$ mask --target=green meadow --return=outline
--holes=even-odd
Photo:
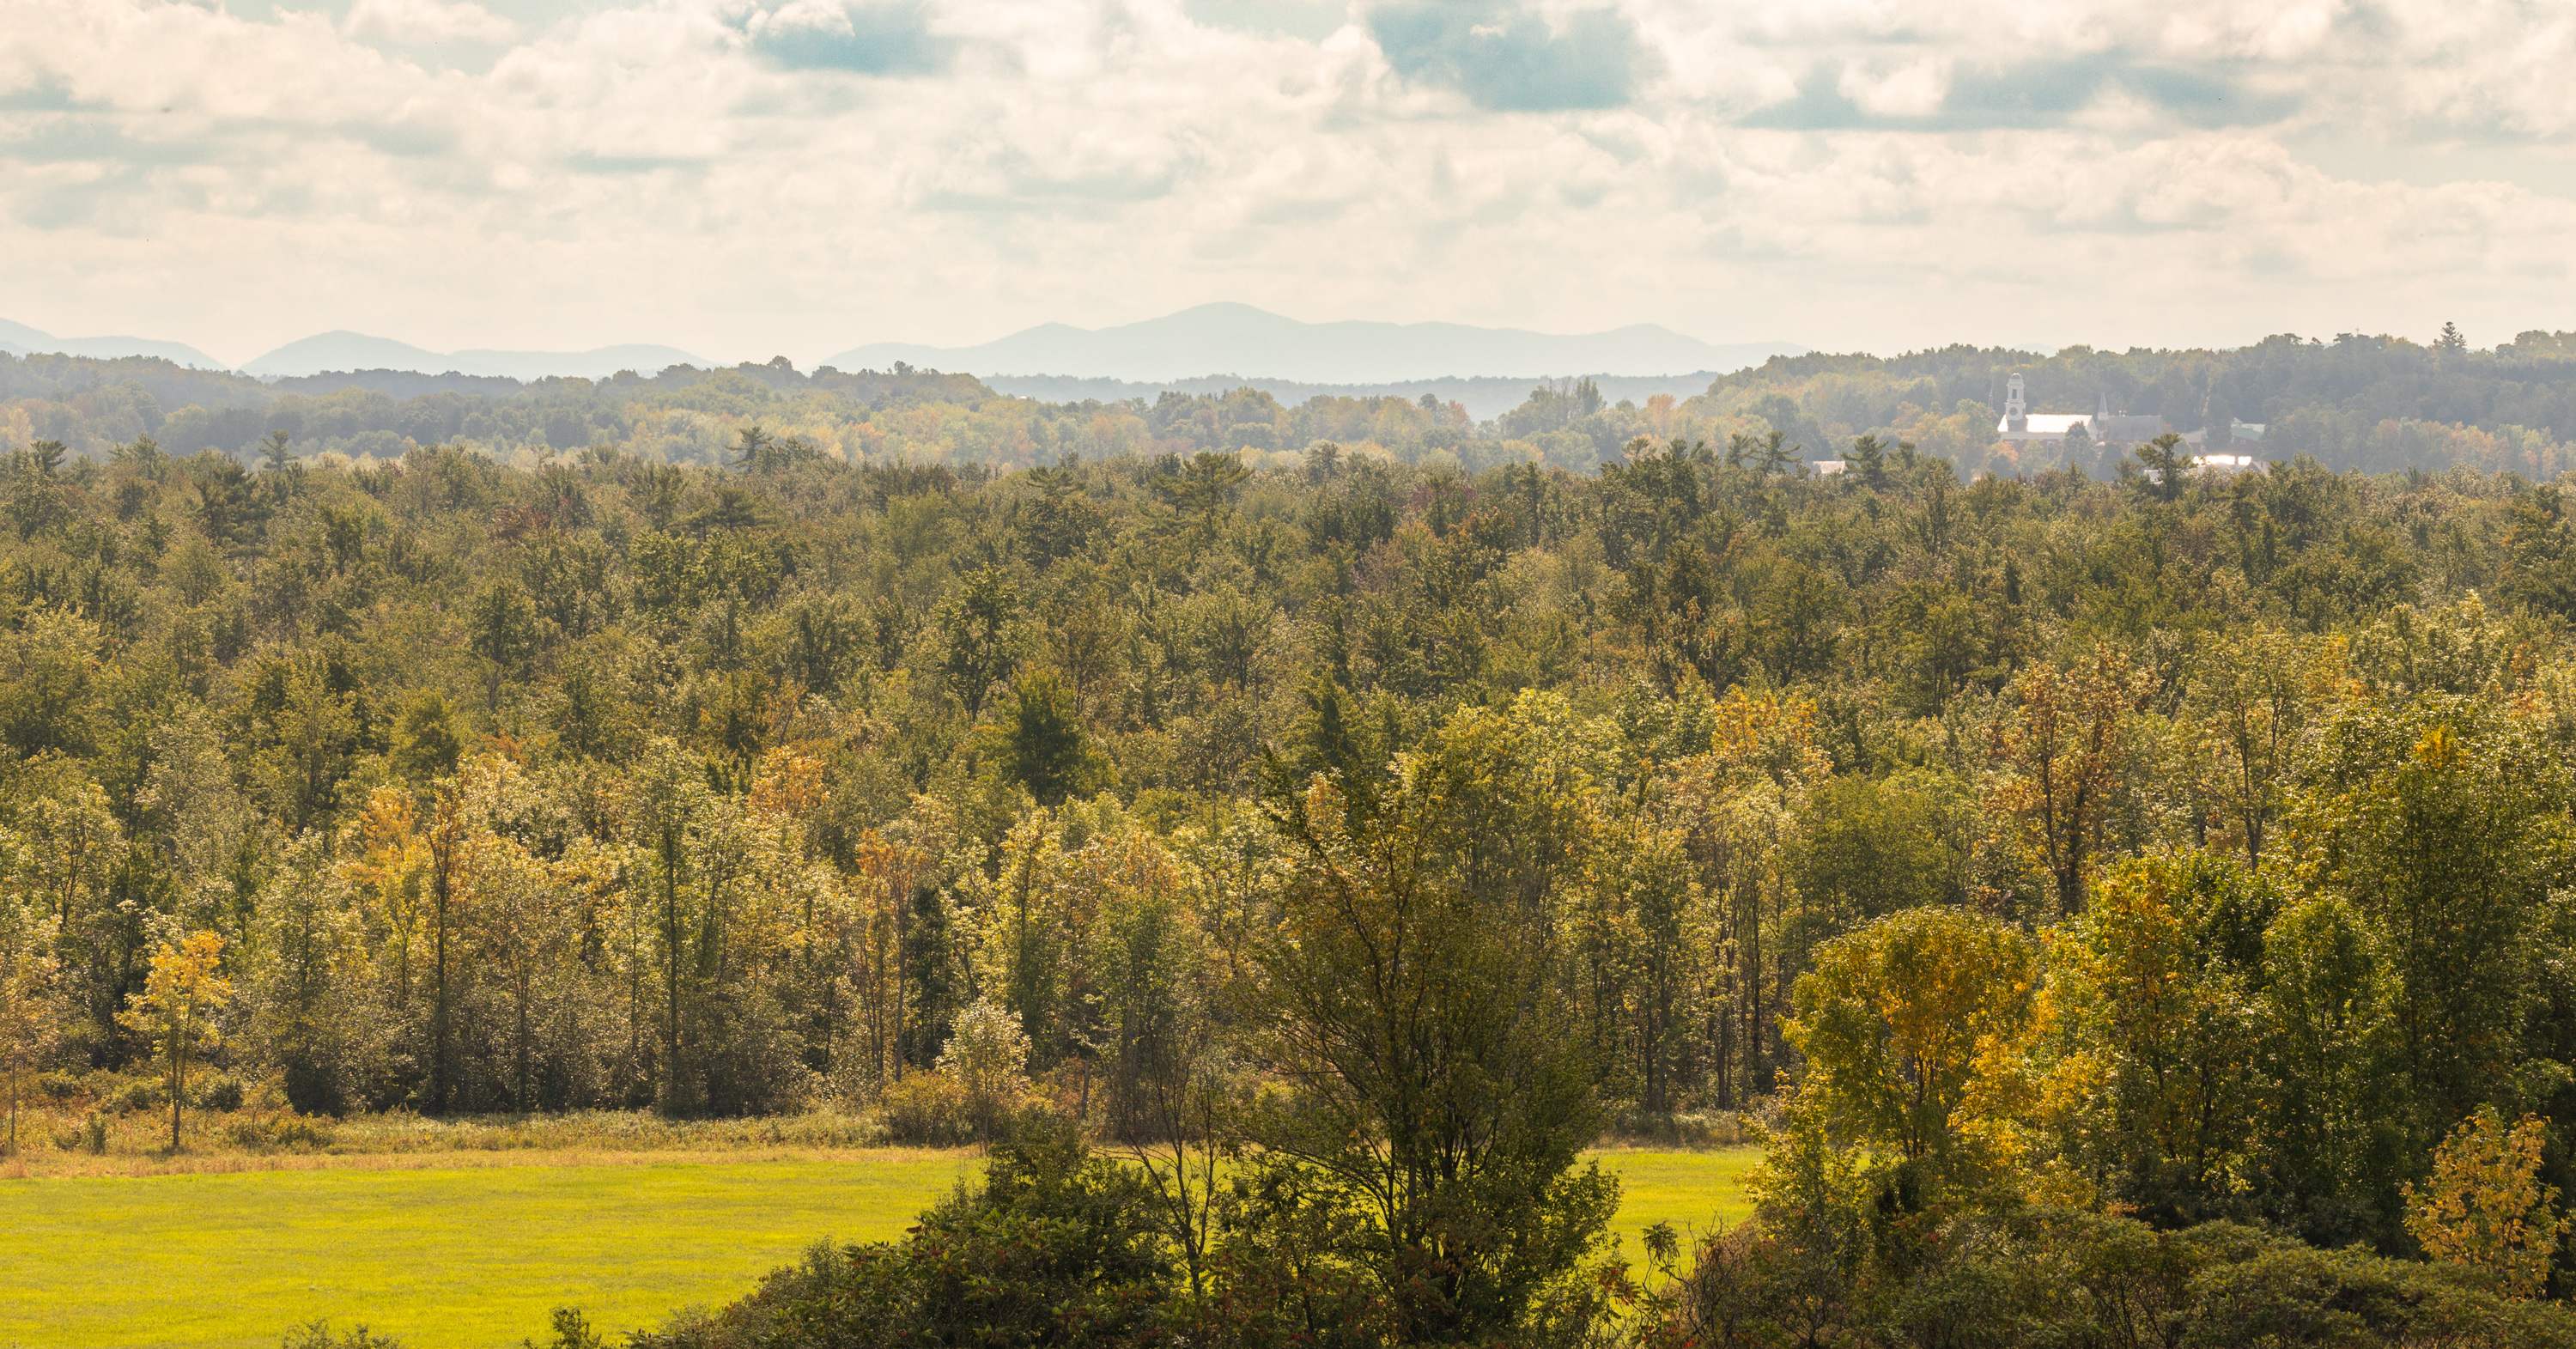
[[[322,1316],[342,1326],[362,1321],[416,1349],[501,1349],[541,1333],[549,1308],[575,1304],[613,1331],[651,1324],[683,1305],[724,1303],[820,1238],[851,1242],[899,1236],[919,1211],[973,1174],[969,1152],[889,1149],[830,1159],[582,1161],[410,1169],[341,1166],[315,1170],[0,1179],[0,1345],[36,1349],[274,1346],[287,1327]],[[1624,1182],[1618,1231],[1632,1260],[1644,1227],[1661,1220],[1684,1230],[1742,1216],[1751,1149],[1693,1152],[1618,1149],[1598,1155]]]

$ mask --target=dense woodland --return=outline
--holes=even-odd
[[[77,456],[100,457],[143,436],[180,458],[211,448],[252,461],[273,433],[286,432],[293,455],[398,459],[417,448],[461,444],[520,468],[608,443],[647,458],[720,468],[748,421],[845,461],[1014,469],[1086,458],[1222,452],[1284,469],[1319,439],[1364,456],[1471,472],[1522,463],[1586,472],[1619,460],[1636,437],[1764,448],[1776,432],[1789,458],[1831,458],[1861,434],[1950,461],[1962,477],[2027,476],[2069,465],[2106,479],[2117,474],[2125,447],[1992,444],[2009,374],[2026,373],[2033,410],[2089,414],[2104,399],[2116,410],[2163,417],[2176,432],[2224,431],[2236,422],[2265,426],[2260,454],[2276,461],[2308,455],[2329,469],[2385,472],[2463,467],[2552,479],[2576,461],[2576,334],[2532,332],[2484,350],[2448,330],[2431,345],[2347,333],[2330,341],[2281,336],[2242,349],[2033,352],[1961,346],[1888,358],[1824,355],[1783,358],[1717,380],[1700,397],[1610,400],[1594,380],[1543,382],[1521,405],[1485,422],[1436,395],[1320,395],[1289,403],[1251,387],[1114,401],[1045,402],[1000,396],[972,377],[914,370],[799,373],[783,359],[729,368],[538,381],[373,370],[267,382],[147,360],[0,355],[0,447],[55,439]]]
[[[0,1052],[14,1128],[30,1102],[140,1111],[273,1099],[274,1119],[635,1107],[683,1117],[845,1109],[910,1140],[1000,1139],[992,1178],[897,1245],[820,1253],[738,1307],[648,1336],[655,1345],[2576,1345],[2559,1194],[2576,1175],[2575,522],[2554,475],[2576,364],[2536,338],[2499,352],[2289,341],[2280,350],[2098,361],[2227,417],[2317,428],[2317,452],[2234,477],[2102,463],[1973,476],[1903,426],[1901,408],[1974,403],[1988,354],[1775,363],[1679,408],[1583,408],[1580,388],[1533,397],[1534,436],[1424,408],[1058,407],[978,397],[957,377],[748,370],[482,393],[282,393],[209,375],[189,407],[97,363],[0,362],[0,880]],[[1576,1156],[1605,1135],[1691,1137],[1741,1118],[1770,1140],[1756,1223],[1651,1244],[1657,1278],[1632,1283],[1603,1238],[1616,1187]],[[1799,448],[1850,432],[1851,473],[1808,477]],[[2430,457],[2376,463],[2381,428],[2422,424]],[[2076,352],[2029,364],[2034,389],[2092,367]]]

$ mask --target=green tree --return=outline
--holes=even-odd
[[[297,842],[259,891],[247,991],[250,1031],[262,1057],[281,1071],[288,1103],[306,1114],[340,1114],[352,1105],[357,1063],[369,1057],[376,1019],[357,985],[365,976],[353,896],[333,865],[324,839],[310,834]]]
[[[455,773],[465,747],[455,724],[455,717],[444,696],[435,690],[422,690],[405,707],[395,730],[391,764],[397,773],[416,784],[425,784]]]
[[[967,571],[958,589],[940,605],[934,624],[944,639],[939,655],[939,673],[970,716],[979,715],[994,685],[1010,677],[1017,660],[1013,630],[1019,604],[1019,592],[1001,567],[989,564]]]
[[[2212,635],[2195,658],[2183,712],[2187,744],[2206,769],[2215,806],[2242,841],[2248,867],[2259,867],[2297,775],[2296,753],[2325,701],[2337,663],[2338,648],[2302,639],[2267,625]]]
[[[2484,698],[2428,693],[2407,700],[2356,705],[2324,727],[2309,785],[2292,812],[2308,846],[2305,868],[2318,887],[2347,897],[2386,934],[2400,989],[2396,1010],[2402,1071],[2426,1136],[2437,1135],[2474,1103],[2519,1100],[2523,1041],[2539,992],[2550,896],[2566,875],[2566,762],[2538,738],[2536,724]]]
[[[2134,450],[2155,498],[2165,503],[2180,499],[2195,458],[2185,449],[2181,435],[2169,432],[2137,446]]]
[[[2306,898],[2283,911],[2264,933],[2261,1068],[2271,1087],[2269,1109],[2257,1122],[2266,1150],[2258,1201],[2281,1222],[2321,1244],[2392,1240],[2396,1232],[2396,1187],[2407,1130],[2397,1017],[2401,989],[2379,933],[2351,903],[2330,894]]]
[[[1009,774],[1027,788],[1041,806],[1054,807],[1084,786],[1095,765],[1075,699],[1053,670],[1037,669],[1023,672],[1013,689],[1005,735],[1005,758]]]
[[[19,1124],[25,1079],[43,1066],[61,1041],[68,1017],[59,981],[59,963],[50,952],[55,926],[54,919],[0,890],[0,1075],[7,1077],[7,1151],[14,1156],[19,1148]]]
[[[1593,842],[1596,789],[1577,761],[1561,701],[1530,694],[1505,713],[1465,710],[1396,764],[1367,798],[1354,798],[1322,778],[1276,813],[1296,858],[1275,933],[1260,952],[1277,1055],[1296,1087],[1292,1108],[1263,1129],[1268,1154],[1308,1168],[1312,1182],[1364,1213],[1369,1240],[1360,1254],[1411,1343],[1472,1343],[1518,1335],[1597,1252],[1617,1187],[1595,1168],[1573,1165],[1604,1120],[1566,1003],[1551,979],[1559,955],[1552,935]]]
[[[2044,1004],[2054,1050],[2050,1090],[2070,1158],[2111,1198],[2152,1221],[2172,1225],[2236,1212],[2256,1176],[2260,1124],[2270,1105],[2260,1071],[2257,1004],[2264,930],[2280,903],[2269,887],[2220,856],[2202,853],[2128,859],[2104,870],[2084,915],[2065,926],[2049,944]]]

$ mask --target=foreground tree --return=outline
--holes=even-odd
[[[2124,860],[2103,872],[2083,917],[2051,934],[2044,1008],[2052,1046],[2047,1098],[2064,1154],[2100,1192],[2151,1219],[2168,1224],[2230,1214],[2249,1187],[2265,1104],[2257,1044],[2261,1022],[2256,1003],[2262,932],[2278,905],[2277,895],[2227,856],[2195,853]]]
[[[124,1012],[127,1028],[147,1037],[162,1065],[170,1102],[170,1150],[182,1149],[182,1125],[189,1065],[193,1057],[214,1051],[222,1042],[216,1017],[231,1000],[232,986],[220,970],[224,941],[216,933],[200,931],[157,947],[143,993]]]
[[[1460,712],[1362,799],[1319,773],[1304,797],[1279,812],[1298,857],[1275,936],[1262,950],[1278,1063],[1293,1085],[1293,1104],[1263,1129],[1271,1166],[1292,1165],[1327,1209],[1344,1203],[1365,1217],[1359,1258],[1388,1301],[1401,1343],[1526,1342],[1561,1309],[1554,1299],[1598,1251],[1617,1191],[1614,1180],[1573,1163],[1605,1121],[1571,1014],[1555,983],[1557,918],[1594,835],[1594,784],[1575,762],[1562,702],[1530,695],[1506,713]]]
[[[1787,1038],[1808,1062],[1796,1099],[1835,1144],[1880,1150],[1901,1164],[1900,1186],[1917,1192],[1975,1176],[1990,1162],[1996,1141],[1982,1107],[2018,1063],[2032,1029],[2037,960],[2031,940],[1996,920],[1952,908],[1924,907],[1890,915],[1817,947],[1813,969],[1797,982]]]

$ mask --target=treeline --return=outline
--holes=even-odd
[[[251,462],[276,454],[390,462],[422,447],[464,446],[522,468],[605,446],[676,464],[723,465],[739,432],[755,425],[845,464],[938,464],[954,470],[1042,467],[1072,460],[1217,452],[1282,469],[1319,441],[1368,457],[1468,473],[1523,464],[1585,473],[1621,459],[1633,439],[1779,446],[1791,462],[1838,458],[1862,435],[1952,462],[1962,477],[2029,476],[2065,467],[2115,478],[2130,448],[1996,443],[2006,379],[2024,372],[2034,410],[2090,414],[2101,401],[2278,463],[2307,455],[2332,470],[2436,472],[2457,467],[2550,480],[2576,463],[2576,352],[2568,335],[2533,332],[2486,351],[2452,335],[2431,345],[2349,334],[2327,343],[2282,336],[2243,349],[2026,352],[1961,346],[1890,358],[1809,355],[1718,378],[1698,397],[1610,398],[1594,380],[1546,381],[1490,420],[1438,395],[1281,397],[1249,386],[1139,398],[1056,402],[1001,396],[975,378],[927,371],[799,372],[785,362],[533,382],[373,371],[266,382],[157,361],[0,355],[0,445],[60,441],[74,457],[100,459],[141,437],[182,458],[211,449]]]
[[[272,1093],[297,1115],[647,1106],[680,1116],[841,1106],[914,1138],[994,1137],[1064,1118],[1148,1162],[1139,1193],[1072,1154],[999,1179],[997,1259],[1064,1217],[1135,1228],[1152,1296],[1282,1318],[1246,1343],[1538,1343],[1640,1319],[1747,1317],[1744,1343],[1886,1342],[1955,1286],[1952,1326],[2044,1294],[2015,1271],[2127,1261],[2115,1296],[2207,1298],[2251,1262],[2275,1308],[2380,1297],[2392,1316],[2500,1316],[2566,1277],[2557,1216],[2576,1116],[2576,987],[2568,977],[2576,536],[2558,489],[2470,473],[2370,478],[2299,462],[2236,477],[1960,479],[1951,464],[1873,441],[1840,478],[1807,478],[1767,454],[1638,443],[1601,474],[1407,467],[1322,446],[1275,468],[1220,455],[1133,457],[1007,473],[839,461],[801,439],[745,430],[718,469],[608,448],[523,470],[450,446],[365,464],[171,455],[139,438],[102,460],[17,451],[0,484],[0,1039],[12,1100],[169,1107]],[[1674,1131],[1722,1110],[1776,1112],[1762,1221],[1692,1261],[1691,1303],[1622,1308],[1602,1241],[1615,1187],[1574,1158],[1607,1130]],[[905,1299],[956,1286],[879,1253],[864,1296]],[[2449,1274],[2266,1243],[2254,1230],[2456,1266]]]
[[[2160,416],[2177,432],[2208,432],[2224,444],[2233,422],[2265,427],[2260,444],[2234,446],[2276,463],[2307,455],[2334,469],[2386,472],[2464,467],[2551,479],[2576,464],[2576,334],[2529,331],[2491,349],[2475,349],[2449,327],[2429,346],[2387,336],[2342,334],[2329,341],[2280,335],[2240,349],[2103,351],[2078,345],[2050,354],[1960,345],[1888,358],[1822,354],[1783,358],[1716,380],[1703,403],[1717,417],[1756,417],[1807,446],[1839,445],[1862,433],[1912,441],[1926,452],[1951,459],[1966,473],[2033,473],[2069,463],[2064,445],[2008,447],[1992,444],[2010,374],[2024,373],[2032,412],[2091,413],[2106,399],[2114,411]],[[2072,465],[2108,477],[2126,446]]]

